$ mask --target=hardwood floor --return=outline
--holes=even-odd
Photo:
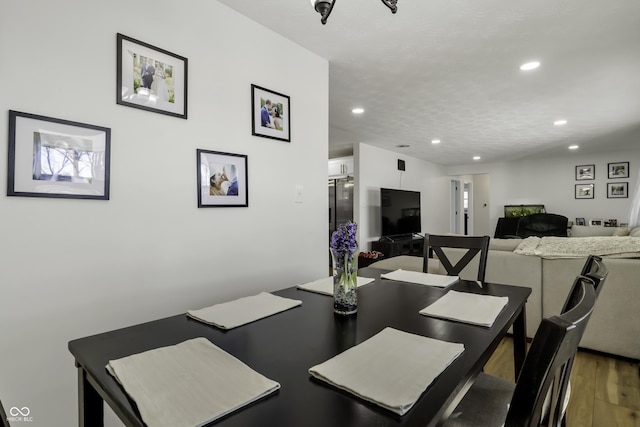
[[[580,350],[575,360],[571,378],[571,396],[567,412],[567,427],[640,427],[640,363],[636,361],[625,360]],[[514,382],[513,354],[511,338],[505,338],[485,367],[485,373],[506,379]]]

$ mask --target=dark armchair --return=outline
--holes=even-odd
[[[532,236],[537,236],[541,237],[546,236],[557,236],[566,237],[567,235],[568,218],[562,215],[547,213],[538,213],[521,217],[518,222],[516,234],[519,237],[524,238]]]

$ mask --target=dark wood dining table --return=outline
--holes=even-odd
[[[366,268],[358,270],[360,276],[376,278],[374,282],[358,288],[358,313],[347,317],[333,315],[333,297],[291,287],[272,293],[276,295],[303,301],[300,306],[227,331],[200,322],[182,314],[70,341],[68,347],[75,359],[78,375],[79,425],[85,427],[102,427],[105,401],[126,426],[145,426],[134,403],[105,368],[109,361],[153,349],[176,344],[192,338],[203,337],[265,376],[282,384],[279,391],[208,424],[214,426],[342,427],[427,426],[437,425],[448,416],[485,364],[509,329],[513,326],[515,369],[519,372],[526,354],[526,329],[525,304],[531,290],[523,287],[493,284],[485,284],[481,288],[476,282],[459,281],[445,289],[383,279],[379,277],[384,270]],[[375,335],[386,327],[446,341],[464,344],[464,352],[429,385],[411,410],[401,416],[312,378],[307,369],[327,360]],[[419,311],[446,293],[449,289],[484,294],[509,297],[509,301],[491,328],[420,315]]]

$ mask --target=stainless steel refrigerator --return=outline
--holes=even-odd
[[[339,226],[349,221],[353,221],[353,188],[354,184],[353,177],[344,177],[346,178],[332,179],[328,179],[329,199],[329,243],[332,234]]]

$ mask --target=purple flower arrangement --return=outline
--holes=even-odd
[[[346,262],[352,261],[358,246],[356,239],[357,224],[349,221],[345,224],[339,226],[337,230],[332,235],[331,244],[331,248],[335,250],[340,259],[345,259],[345,256],[347,256]]]
[[[357,245],[356,237],[357,225],[351,222],[339,226],[332,236],[330,245],[333,262],[334,302],[334,312],[340,315],[348,315],[355,314],[357,311]]]

